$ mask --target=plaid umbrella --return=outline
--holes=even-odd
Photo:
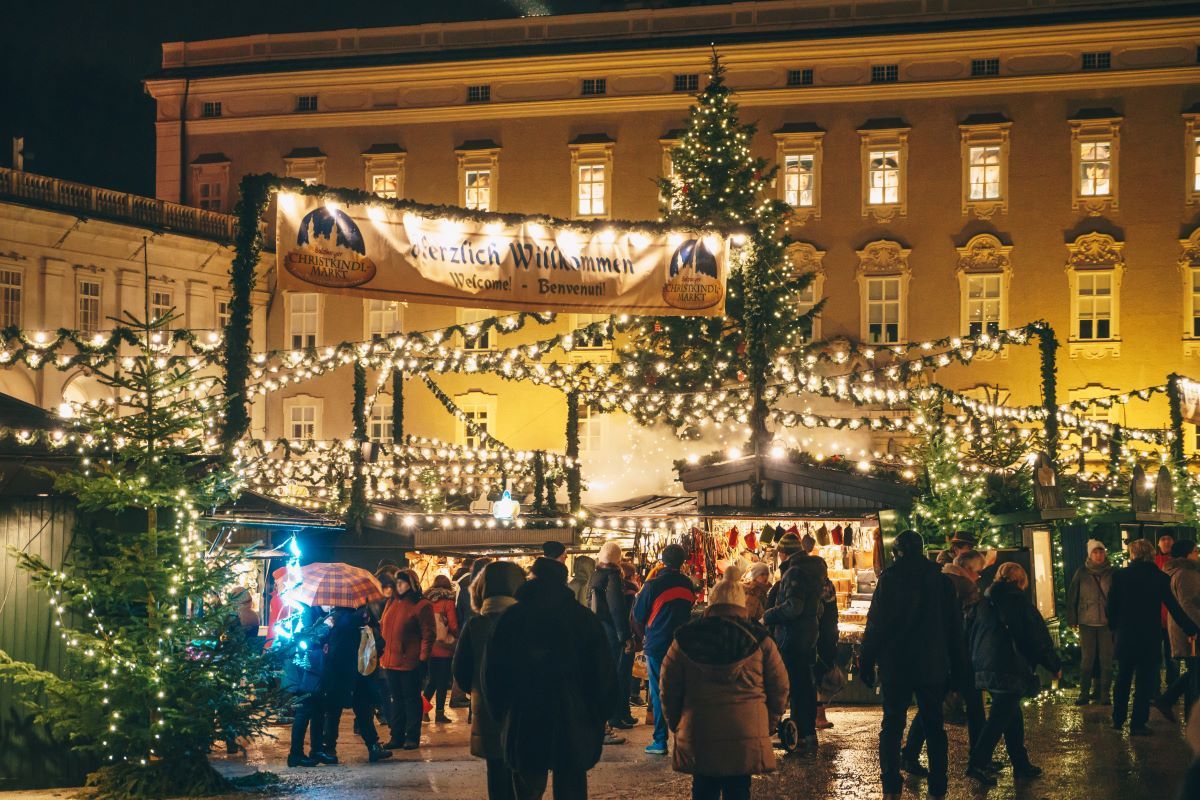
[[[301,567],[303,580],[290,594],[292,599],[309,606],[322,605],[357,608],[367,603],[383,599],[384,595],[380,584],[369,571],[342,563],[327,563],[317,562]]]

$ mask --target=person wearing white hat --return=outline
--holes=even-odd
[[[1076,572],[1068,589],[1066,613],[1068,624],[1079,633],[1081,655],[1080,678],[1080,693],[1075,705],[1084,706],[1093,701],[1091,690],[1095,672],[1098,666],[1099,689],[1093,698],[1098,705],[1109,705],[1113,657],[1113,636],[1108,626],[1106,606],[1112,583],[1113,567],[1108,563],[1106,546],[1099,540],[1090,539],[1087,543],[1087,560]]]

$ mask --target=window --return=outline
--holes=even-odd
[[[791,69],[787,71],[787,86],[791,87],[808,86],[813,85],[813,69],[808,68],[802,69]]]
[[[311,348],[317,346],[320,312],[319,294],[315,293],[295,293],[287,296],[290,307],[288,320],[289,324],[288,338],[290,342],[290,347],[296,349]]]
[[[294,148],[284,159],[286,176],[301,179],[306,185],[317,185],[325,183],[325,169],[326,155],[317,147]]]
[[[825,273],[823,266],[824,251],[817,250],[815,246],[806,242],[792,242],[785,251],[790,273],[802,276],[806,275],[811,276],[806,286],[798,292],[796,311],[799,316],[809,313],[822,298]],[[821,321],[819,315],[811,320],[811,327],[806,340],[810,341],[819,338]]]
[[[604,444],[604,415],[594,410],[585,404],[580,404],[577,411],[579,451],[581,455],[595,455],[600,453]]]
[[[1196,106],[1191,112],[1184,115],[1185,129],[1185,197],[1188,205],[1200,204],[1200,106]]]
[[[458,441],[468,447],[477,449],[484,446],[486,437],[479,433],[494,433],[497,411],[497,400],[495,395],[491,395],[478,390],[471,391],[454,397],[455,403],[462,412],[463,416],[458,423]]]
[[[873,205],[892,205],[899,202],[900,182],[900,155],[898,150],[873,150],[870,154],[869,181],[870,194],[868,202]]]
[[[886,65],[872,65],[871,70],[871,83],[889,83],[898,81],[898,64],[888,64]]]
[[[999,199],[1001,195],[1000,166],[1001,162],[1001,149],[999,145],[969,147],[969,190],[968,195],[970,200],[988,200]]]
[[[1082,54],[1082,59],[1081,63],[1082,69],[1086,71],[1107,70],[1111,68],[1111,53],[1106,50],[1101,52],[1087,52]]]
[[[1180,240],[1181,252],[1178,262],[1183,282],[1183,295],[1184,301],[1183,316],[1184,322],[1183,326],[1184,354],[1185,358],[1200,355],[1200,227],[1196,227],[1187,239]]]
[[[20,270],[12,269],[0,269],[0,327],[20,327],[22,323],[23,274]]]
[[[1200,338],[1200,269],[1190,269],[1190,286],[1191,336],[1195,338]]]
[[[465,207],[472,210],[487,211],[491,210],[491,171],[487,169],[481,170],[468,170],[465,174]]]
[[[967,300],[968,336],[978,336],[985,333],[992,337],[998,335],[1001,327],[1000,320],[1002,275],[989,275],[967,276]]]
[[[601,330],[590,335],[582,334],[574,336],[574,349],[579,350],[611,350],[611,342]],[[597,323],[607,322],[611,316],[600,314],[573,314],[571,319],[572,329],[576,330]]]
[[[494,328],[485,328],[479,324],[485,320],[490,320],[498,315],[495,311],[486,309],[458,308],[457,312],[458,324],[463,326],[462,345],[465,350],[472,351],[485,351],[493,349],[496,334]]]
[[[401,307],[399,301],[377,300],[371,299],[364,301],[365,305],[364,313],[366,318],[366,338],[372,340],[382,340],[401,329]]]
[[[303,95],[296,98],[296,104],[295,108],[296,112],[313,112],[317,111],[317,95]]]
[[[375,401],[368,422],[368,438],[373,442],[389,444],[393,441],[393,410],[390,395],[380,394]]]
[[[861,339],[874,344],[895,344],[905,341],[908,335],[906,310],[908,285],[911,275],[907,259],[912,251],[891,240],[877,240],[858,252],[859,262],[857,273],[861,302]]]
[[[150,305],[149,309],[150,321],[158,321],[172,312],[174,306],[172,292],[168,289],[152,289],[150,293]],[[170,322],[156,326],[163,329],[170,329]]]
[[[1078,277],[1076,297],[1078,326],[1077,331],[1077,338],[1081,340],[1111,339],[1112,302],[1112,273],[1085,273]]]
[[[578,169],[578,195],[577,216],[602,216],[606,214],[606,168],[604,164],[579,164]]]
[[[1118,169],[1120,117],[1114,116],[1110,108],[1081,112],[1078,118],[1070,120],[1074,171],[1073,190],[1073,208],[1081,208],[1091,216],[1098,216],[1108,210],[1116,210],[1118,206]]]
[[[219,101],[210,102],[204,102],[202,108],[202,116],[205,118],[216,118],[222,116],[222,103]]]
[[[401,197],[403,192],[403,182],[406,153],[397,143],[371,145],[369,149],[362,153],[364,168],[364,185],[367,190],[378,196],[393,199]]]
[[[101,304],[101,284],[99,280],[81,279],[77,283],[78,307],[77,322],[79,330],[83,332],[94,332],[100,330],[102,317]]]
[[[492,140],[467,141],[456,151],[459,173],[459,203],[466,208],[482,211],[496,211],[500,208],[498,202],[499,148]]]
[[[1119,357],[1120,288],[1124,272],[1123,243],[1106,234],[1090,233],[1081,236],[1067,246],[1069,253],[1067,267],[1071,300],[1071,331],[1069,350],[1071,357],[1097,358],[1106,356]]]
[[[490,85],[485,84],[473,85],[467,87],[467,103],[482,103],[490,101]]]
[[[224,187],[222,183],[214,181],[201,183],[197,187],[198,200],[197,204],[199,208],[214,211],[224,211]]]
[[[784,161],[784,201],[794,207],[811,207],[815,201],[814,186],[815,154],[804,154],[786,155]]]
[[[229,324],[231,320],[231,299],[228,297],[217,297],[215,300],[216,322],[218,329],[223,331]]]
[[[370,191],[375,194],[381,197],[394,199],[399,197],[398,188],[398,175],[395,173],[376,173],[371,176],[371,182]]]
[[[582,80],[581,94],[584,96],[597,96],[606,94],[606,78],[591,78]]]
[[[288,437],[293,440],[311,440],[316,438],[317,424],[317,408],[312,405],[292,405],[289,410],[288,427]]]
[[[998,114],[980,114],[968,117],[960,126],[962,169],[962,213],[966,216],[972,214],[981,219],[990,219],[997,211],[1008,213],[1008,169],[1010,121]]]
[[[611,212],[612,157],[615,141],[603,133],[579,135],[568,144],[571,156],[574,202],[573,217],[593,219],[609,217]]]
[[[879,222],[886,222],[898,215],[903,216],[907,214],[907,142],[910,129],[902,120],[894,118],[870,120],[859,130],[862,165],[862,215],[872,217]]]
[[[868,293],[867,302],[868,319],[867,323],[868,339],[869,343],[891,344],[900,342],[900,279],[890,278],[871,278],[867,280]]]
[[[971,77],[985,77],[998,76],[1000,72],[1000,62],[999,58],[986,58],[982,59],[972,59],[971,64]]]
[[[699,88],[699,75],[695,73],[691,74],[678,74],[674,75],[673,91],[678,92],[698,92]]]
[[[773,133],[777,141],[777,162],[781,167],[775,183],[779,188],[779,198],[793,208],[792,223],[802,224],[810,217],[820,219],[820,189],[824,131],[813,123],[788,123]]]
[[[227,192],[229,184],[229,161],[222,153],[205,153],[192,162],[190,176],[191,204],[199,208],[223,213],[228,210]]]

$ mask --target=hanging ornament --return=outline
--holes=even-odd
[[[738,528],[735,526],[730,528],[727,535],[727,543],[730,548],[736,548],[739,536]]]
[[[739,369],[737,373],[737,378],[738,382],[746,382],[747,376],[745,372]]]
[[[653,328],[655,333],[660,333],[663,329],[662,325],[660,321],[656,320],[653,324]]]
[[[757,549],[757,538],[752,528],[751,531],[745,535],[744,539],[745,549],[753,551]]]

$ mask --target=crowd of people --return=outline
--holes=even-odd
[[[776,736],[785,717],[796,735],[788,750],[802,757],[816,751],[818,730],[831,727],[824,705],[846,682],[837,660],[837,608],[833,586],[811,538],[786,532],[775,544],[781,560],[776,584],[766,563],[727,568],[698,614],[699,589],[685,571],[685,548],[669,544],[644,579],[615,543],[606,543],[595,557],[576,556],[569,576],[564,545],[549,541],[527,572],[512,562],[479,558],[455,576],[437,575],[426,591],[415,571],[386,563],[375,573],[386,598],[362,608],[311,609],[295,642],[309,657],[288,660],[287,685],[295,694],[289,767],[338,763],[337,738],[343,709],[351,709],[370,762],[419,746],[425,722],[450,722],[446,703],[469,708],[470,752],[485,761],[489,800],[540,799],[551,782],[556,800],[587,798],[587,775],[605,748],[626,743],[621,733],[637,724],[632,708],[646,704],[654,725],[648,756],[670,756],[674,769],[691,775],[693,800],[749,800],[751,776],[776,768]],[[926,779],[929,798],[945,797],[950,770],[944,708],[958,706],[965,717],[969,748],[964,774],[982,788],[996,785],[998,773],[1010,765],[1015,780],[1035,780],[1041,773],[1026,749],[1022,701],[1041,690],[1039,674],[1061,679],[1062,667],[1050,630],[1028,594],[1029,576],[1013,561],[989,569],[990,585],[979,590],[988,559],[965,534],[935,561],[918,533],[904,530],[894,541],[892,563],[878,575],[856,671],[867,686],[878,686],[882,702],[879,759],[884,798],[899,798],[905,775]],[[1111,703],[1113,726],[1144,736],[1151,707],[1171,720],[1180,698],[1187,713],[1199,693],[1194,636],[1200,628],[1200,556],[1193,541],[1130,542],[1128,566],[1114,570],[1100,541],[1088,541],[1088,559],[1073,577],[1067,595],[1066,621],[1078,632],[1081,656],[1079,705]],[[1159,666],[1164,656],[1183,665],[1160,693]],[[385,721],[391,735],[381,744],[376,719]],[[1008,764],[993,757],[1003,738]]]

